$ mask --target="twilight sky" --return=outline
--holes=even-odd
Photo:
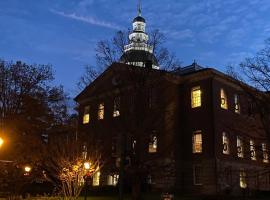
[[[6,60],[21,60],[28,63],[52,64],[56,75],[56,83],[64,85],[67,91],[73,96],[77,94],[76,83],[83,72],[84,65],[89,64],[95,65],[95,46],[97,41],[110,38],[119,29],[124,30],[131,27],[131,21],[136,15],[137,0],[0,0],[0,58]],[[160,29],[166,36],[168,40],[166,45],[170,51],[174,52],[184,65],[189,65],[195,58],[201,66],[210,66],[223,71],[228,64],[239,63],[244,57],[252,55],[258,50],[262,48],[264,40],[270,36],[270,0],[142,0],[143,15],[147,22],[147,29]]]

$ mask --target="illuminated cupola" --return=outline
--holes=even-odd
[[[141,14],[141,6],[139,2],[138,9],[138,13],[137,17],[134,18],[133,23],[133,29],[132,33],[129,34],[129,44],[124,46],[124,54],[121,56],[120,61],[127,64],[136,66],[145,67],[149,67],[157,69],[159,69],[158,63],[156,58],[153,53],[153,48],[152,46],[148,44],[149,37],[145,31],[146,24],[144,19]]]

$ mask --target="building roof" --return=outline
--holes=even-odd
[[[205,68],[199,65],[194,61],[192,64],[185,67],[180,67],[173,71],[173,73],[180,75],[182,75],[191,73],[202,70],[203,69]]]
[[[152,53],[142,50],[132,50],[125,52],[122,56],[121,55],[120,62],[125,63],[136,63],[143,62],[145,64],[149,62],[151,62],[152,65],[158,66],[158,62],[156,58]]]
[[[134,22],[144,22],[145,24],[145,20],[142,16],[138,16],[134,18],[133,21]]]
[[[128,65],[123,63],[114,63],[110,66],[100,75],[81,92],[76,96],[74,100],[78,102],[80,99],[84,99],[87,95],[90,90],[99,90],[100,85],[102,85],[102,82],[109,77],[114,74],[114,76],[116,75],[121,76],[122,72],[126,71],[131,71],[131,72],[143,70],[152,70],[153,73],[158,73],[168,77],[169,79],[166,80],[179,81],[188,79],[192,79],[197,75],[202,76],[202,74],[211,74],[221,78],[237,86],[241,85],[241,87],[249,88],[252,89],[252,87],[236,79],[213,68],[205,68],[201,66],[194,62],[194,63],[186,67],[175,69],[177,70],[171,71],[160,70],[154,69],[141,67]],[[111,90],[107,87],[106,85],[106,90]]]

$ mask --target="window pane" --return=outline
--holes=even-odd
[[[221,108],[226,109],[228,109],[227,97],[225,92],[224,89],[221,89],[220,92],[221,106]]]
[[[201,131],[197,131],[193,133],[193,153],[201,153],[202,151],[202,135]]]
[[[199,165],[194,165],[193,168],[193,179],[194,185],[202,185],[203,181],[203,171],[201,166]]]
[[[234,96],[235,112],[236,113],[240,113],[240,106],[239,97],[236,93]]]
[[[263,157],[263,161],[264,163],[268,163],[269,161],[267,149],[267,147],[265,143],[262,143],[262,147]]]
[[[228,136],[224,131],[222,136],[223,146],[223,154],[227,154],[228,155],[230,153],[229,148],[229,140]]]
[[[102,104],[99,104],[98,113],[98,118],[99,120],[104,119],[104,103],[100,103]]]
[[[247,186],[246,178],[246,174],[244,170],[242,168],[240,171],[240,175],[239,173],[240,177],[240,181],[239,179],[240,185],[241,188],[246,188]]]
[[[118,182],[119,176],[118,174],[112,174],[114,175],[109,175],[107,179],[107,184],[109,185],[116,186]]]
[[[192,88],[191,95],[191,104],[192,108],[199,107],[201,106],[201,90],[199,86],[197,87]]]
[[[243,141],[238,135],[237,137],[237,154],[239,158],[243,158],[244,156],[244,148]]]
[[[86,124],[90,122],[90,106],[86,106],[84,109],[83,120],[83,124]]]
[[[256,155],[255,144],[253,140],[250,140],[250,146],[251,160],[256,160]]]
[[[157,151],[157,135],[156,134],[152,134],[150,137],[149,148],[149,153],[156,153]]]
[[[116,97],[114,100],[113,114],[113,118],[114,117],[120,116],[120,97]]]
[[[97,171],[93,176],[93,186],[99,186],[100,184],[100,171]]]

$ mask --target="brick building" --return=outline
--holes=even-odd
[[[152,47],[147,44],[148,37],[145,31],[145,21],[139,9],[138,15],[133,22],[133,32],[130,36],[131,43],[125,47],[125,52],[121,59],[121,63],[114,63],[75,98],[79,105],[79,133],[86,139],[91,136],[103,147],[102,155],[106,165],[93,177],[93,185],[97,186],[108,185],[116,185],[119,177],[119,158],[125,158],[125,177],[130,177],[125,180],[126,184],[140,178],[140,184],[150,190],[169,191],[198,194],[221,194],[231,192],[236,194],[245,189],[252,191],[262,190],[266,191],[270,190],[269,161],[268,155],[269,145],[266,141],[265,133],[261,127],[252,102],[238,81],[212,68],[203,68],[195,62],[189,66],[168,72],[159,69],[158,63],[153,54]]]

